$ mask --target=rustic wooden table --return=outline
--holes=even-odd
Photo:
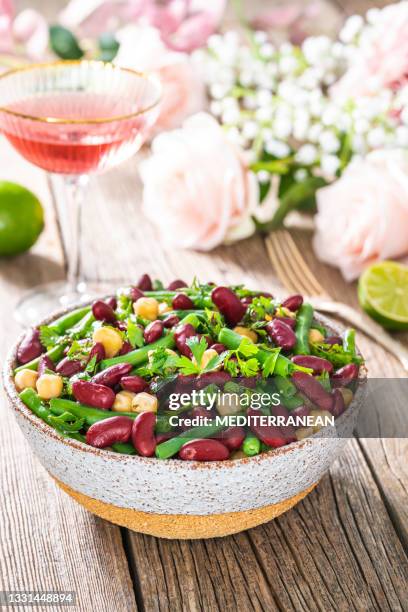
[[[224,610],[407,610],[407,528],[408,450],[407,439],[353,440],[314,491],[291,511],[268,524],[225,539],[193,541],[165,541],[131,532],[94,517],[61,492],[35,459],[5,405],[3,394],[0,415],[1,508],[0,513],[0,590],[68,590],[77,592],[77,610],[119,612],[127,610],[211,611]],[[132,280],[145,271],[166,281],[178,276],[190,281],[194,275],[224,283],[244,282],[257,289],[278,284],[261,237],[256,237],[228,248],[220,248],[210,254],[188,253],[164,249],[150,224],[140,215],[136,159],[93,181],[85,206],[82,269],[86,279]],[[25,163],[2,141],[1,146],[1,178],[20,180],[37,191],[46,206],[46,229],[34,249],[26,255],[0,262],[1,357],[20,329],[11,316],[14,304],[27,289],[41,282],[61,279],[65,272],[60,230],[43,173]],[[357,306],[355,287],[347,285],[336,271],[316,262],[310,248],[310,234],[298,231],[295,236],[314,272],[333,297]],[[395,359],[360,334],[359,339],[371,375],[404,376]],[[365,10],[374,3],[355,0],[328,5],[331,17],[346,7],[346,11]]]

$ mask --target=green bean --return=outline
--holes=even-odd
[[[313,318],[314,311],[312,306],[304,302],[298,311],[297,315],[295,332],[297,341],[294,351],[297,354],[310,354],[309,337],[309,333]]]
[[[183,445],[192,440],[206,438],[208,438],[216,434],[225,429],[225,426],[213,424],[211,425],[195,427],[182,433],[178,436],[170,439],[158,445],[155,452],[158,459],[167,459],[177,454]]]
[[[280,395],[286,398],[289,397],[293,397],[297,392],[295,385],[287,378],[277,375],[274,378],[274,382],[277,390]]]
[[[260,453],[261,446],[261,442],[252,432],[248,432],[246,436],[242,445],[242,449],[246,456],[254,456]]]
[[[202,310],[173,310],[167,312],[162,315],[159,316],[159,319],[164,319],[170,316],[178,316],[183,322],[184,324],[184,319],[188,316],[192,314],[196,316],[204,316],[206,311]]]
[[[61,335],[63,334],[76,324],[92,309],[89,305],[85,307],[76,309],[70,312],[55,320],[50,326],[53,329],[59,334]]]
[[[75,415],[64,410],[59,416],[55,416],[46,406],[36,392],[31,388],[25,388],[19,395],[24,404],[37,416],[53,428],[60,432],[69,433],[76,432],[83,427],[84,421],[82,418],[75,419]]]
[[[67,343],[58,344],[44,354],[47,356],[55,363],[57,363],[63,355],[65,347],[66,347]],[[13,373],[15,374],[24,369],[37,370],[42,355],[33,360],[16,368]]]
[[[171,432],[174,429],[171,425],[169,420],[172,415],[166,415],[162,414],[157,416],[156,420],[155,433],[159,434],[163,434]],[[171,412],[174,413],[174,411]]]
[[[291,411],[292,410],[301,406],[305,403],[304,399],[298,394],[295,395],[291,397],[285,396],[281,396],[281,402],[285,408],[286,408]]]
[[[115,416],[127,416],[134,419],[138,416],[137,413],[125,412],[120,412],[99,409],[87,406],[74,401],[60,398],[54,398],[50,400],[50,409],[53,414],[60,415],[65,412],[69,412],[79,418],[83,418],[85,423],[89,426],[101,420]]]
[[[353,356],[353,358],[356,354],[355,337],[355,330],[353,329],[347,329],[344,335],[343,342],[343,347],[344,351],[351,353]]]
[[[115,452],[128,455],[136,455],[137,453],[134,447],[131,443],[123,443],[117,442],[119,443],[112,444],[112,448]]]
[[[92,311],[88,311],[82,319],[80,319],[78,323],[70,329],[70,334],[77,338],[81,338],[87,334],[96,318],[93,315]]]
[[[129,363],[134,366],[138,366],[148,361],[148,355],[150,351],[160,347],[165,348],[172,348],[175,346],[174,335],[172,332],[167,335],[162,337],[155,342],[134,350],[124,355],[120,355],[109,359],[102,360],[101,363],[100,369],[103,370],[113,365],[120,363]]]
[[[229,328],[222,328],[219,333],[218,338],[218,342],[223,343],[229,350],[237,350],[243,339],[243,337]],[[289,376],[294,371],[300,369],[299,367],[294,364],[288,359],[282,355],[277,356],[273,373],[285,377]],[[270,355],[270,351],[258,347],[258,352],[253,356],[258,360],[260,364],[264,364],[266,360]]]

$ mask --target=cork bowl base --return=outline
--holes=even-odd
[[[111,522],[137,532],[162,538],[173,539],[200,539],[226,536],[243,531],[267,522],[286,512],[306,496],[315,487],[317,483],[286,500],[260,508],[250,510],[220,514],[205,515],[165,514],[148,513],[128,508],[123,508],[94,499],[69,487],[60,481],[55,479],[59,487],[85,508],[94,514]]]

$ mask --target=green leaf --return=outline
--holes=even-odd
[[[236,352],[245,357],[249,357],[254,355],[258,353],[258,347],[248,338],[244,337],[241,342]]]
[[[98,42],[100,51],[99,60],[107,62],[111,62],[115,57],[119,49],[120,45],[112,33],[103,33],[99,38]]]
[[[199,374],[200,372],[200,368],[189,359],[187,357],[183,356],[179,357],[177,361],[176,366],[181,372],[182,373],[187,375],[192,374]]]
[[[94,374],[96,368],[97,362],[97,355],[94,355],[87,365],[85,372],[89,373],[90,374]]]
[[[257,359],[256,358],[252,358],[248,360],[239,360],[239,365],[242,375],[246,377],[250,377],[254,376],[258,373],[259,369],[259,363]]]
[[[49,27],[50,45],[55,54],[59,57],[65,60],[75,60],[83,58],[84,53],[79,44],[77,39],[71,31],[59,25],[53,25]]]
[[[133,348],[141,348],[144,344],[143,330],[132,320],[128,320],[127,327],[127,336],[130,343]]]
[[[275,367],[276,362],[280,352],[280,348],[276,348],[272,350],[271,350],[269,355],[265,361],[263,365],[262,374],[264,378],[266,378],[272,374],[273,374]]]
[[[41,344],[47,348],[47,350],[51,348],[61,340],[61,337],[52,326],[42,325],[39,329],[40,340]]]
[[[186,343],[191,350],[194,358],[198,367],[200,367],[203,355],[208,346],[206,339],[202,336],[199,340],[197,336],[194,337],[187,339]]]
[[[228,355],[230,351],[225,351],[210,359],[206,366],[201,372],[204,373],[215,370],[216,369],[222,364]]]

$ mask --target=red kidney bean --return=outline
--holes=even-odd
[[[310,408],[309,407],[305,405],[301,405],[291,411],[291,416],[298,417],[304,417],[309,416],[310,412]]]
[[[227,350],[224,344],[219,343],[215,343],[210,345],[210,348],[214,350],[219,354]]]
[[[196,335],[197,333],[194,328],[191,324],[187,324],[178,326],[175,332],[174,337],[178,350],[185,356],[191,358],[192,354],[191,350],[186,343],[187,339]]]
[[[227,287],[219,286],[211,291],[211,298],[213,302],[224,316],[230,325],[236,325],[243,317],[246,311],[246,307],[244,305],[232,290]]]
[[[283,301],[281,305],[286,308],[293,312],[298,310],[303,303],[303,298],[300,294],[296,294],[290,296]]]
[[[330,393],[326,391],[319,381],[314,378],[313,376],[301,371],[295,371],[292,376],[292,381],[300,392],[304,394],[312,403],[325,410],[330,410],[333,402],[333,399]]]
[[[121,442],[124,443],[129,441],[132,431],[133,421],[131,418],[124,416],[115,416],[97,422],[90,426],[86,434],[86,441],[88,444],[98,448],[105,448],[115,443]]]
[[[143,392],[148,386],[148,382],[141,377],[137,375],[132,375],[130,376],[123,376],[119,381],[122,388],[125,390],[137,393]]]
[[[179,418],[179,425],[183,431],[186,430],[191,429],[191,424],[187,424],[190,419],[199,417],[200,418],[212,418],[213,416],[212,411],[208,410],[203,406],[198,406],[194,408],[188,413],[184,415]]]
[[[269,336],[273,341],[276,344],[286,351],[293,349],[296,343],[296,337],[294,331],[285,323],[275,318],[266,325],[266,330]]]
[[[155,437],[156,445],[158,445],[176,436],[178,434],[175,432],[170,432],[166,433],[156,434]]]
[[[245,429],[240,426],[232,426],[223,431],[212,438],[220,441],[231,451],[239,449],[242,445],[245,438]]]
[[[124,341],[121,350],[119,351],[119,355],[124,355],[132,351],[133,349],[132,345],[127,341]]]
[[[133,302],[138,300],[139,298],[144,297],[144,294],[142,290],[137,287],[131,287],[129,297],[130,295],[130,298]]]
[[[237,383],[241,384],[245,387],[250,388],[255,388],[256,385],[258,381],[258,377],[254,376],[252,377],[238,377],[236,381]]]
[[[279,425],[279,429],[281,430],[282,434],[287,442],[288,443],[296,441],[296,433],[295,427],[287,422],[288,417],[290,416],[290,412],[282,405],[278,405],[274,406],[271,406],[271,415],[278,417],[282,417],[286,420],[284,425]]]
[[[324,343],[332,345],[337,344],[341,346],[342,346],[343,342],[342,338],[340,336],[336,336],[332,335],[333,336],[329,336],[324,339]]]
[[[98,342],[92,346],[92,347],[88,357],[88,364],[92,359],[92,358],[96,356],[96,363],[98,363],[102,360],[105,359],[106,353],[105,354],[105,349],[102,343]]]
[[[131,434],[132,438],[132,442],[135,448],[140,455],[148,457],[154,455],[156,445],[156,441],[154,433],[156,422],[156,416],[154,412],[143,412],[134,420]]]
[[[341,389],[335,388],[332,393],[333,398],[333,402],[332,406],[330,410],[331,414],[336,418],[342,414],[345,410],[346,408],[343,396],[340,390]]]
[[[119,320],[114,322],[114,327],[120,330],[121,331],[126,331],[127,329],[127,324],[125,321],[121,321]]]
[[[117,306],[117,302],[116,297],[112,296],[105,300],[107,305],[108,305],[114,310],[116,310]]]
[[[173,297],[172,301],[172,305],[173,309],[178,310],[185,310],[194,309],[194,304],[190,297],[183,293],[180,293]]]
[[[111,306],[101,300],[97,300],[92,305],[92,312],[95,318],[95,319],[106,322],[112,323],[116,321],[116,316]]]
[[[225,371],[222,370],[218,371],[207,372],[202,374],[197,378],[197,388],[202,389],[211,384],[214,384],[221,387],[227,382],[231,380],[231,375]]]
[[[312,369],[314,374],[320,374],[326,370],[330,375],[333,370],[333,366],[331,362],[323,358],[318,357],[314,356],[304,355],[294,355],[291,360],[297,365]]]
[[[115,401],[115,394],[112,389],[106,386],[87,381],[75,381],[72,386],[72,391],[75,399],[81,403],[91,406],[103,409],[110,409]]]
[[[20,364],[25,364],[36,358],[44,352],[44,349],[40,341],[39,330],[35,328],[31,328],[33,329],[28,330],[25,336],[19,346],[17,352],[17,357]]]
[[[184,281],[180,279],[176,279],[169,283],[167,289],[171,291],[174,291],[178,289],[187,287],[188,285]]]
[[[144,339],[147,344],[153,343],[159,339],[162,335],[164,330],[164,326],[162,321],[157,320],[153,321],[147,325],[144,331]]]
[[[176,315],[170,315],[163,320],[163,324],[165,328],[171,328],[179,324],[180,320],[178,316]]]
[[[358,377],[359,371],[359,365],[352,363],[350,363],[337,370],[332,376],[332,382],[335,387],[343,386],[347,386],[354,380]]]
[[[272,300],[273,296],[270,292],[259,292],[257,295],[260,297],[271,298]]]
[[[72,359],[66,357],[60,361],[56,367],[56,372],[61,375],[66,377],[70,377],[82,371],[83,366],[80,360]]]
[[[134,367],[130,364],[126,363],[119,363],[105,369],[98,373],[92,378],[92,382],[100,385],[104,385],[108,387],[113,387],[121,381],[122,377],[126,376],[132,369]]]
[[[181,448],[179,452],[179,458],[188,461],[222,461],[229,458],[230,452],[226,446],[218,440],[212,439],[198,439],[186,443]]]
[[[136,282],[136,287],[143,291],[152,291],[153,287],[151,277],[147,274],[143,274],[139,279],[137,283]]]
[[[259,422],[259,418],[263,414],[259,411],[249,407],[247,414],[250,428],[260,440],[269,446],[276,448],[280,447],[286,444],[287,442],[281,430],[277,427],[270,425],[263,425]]]
[[[43,374],[44,374],[46,370],[50,370],[54,371],[55,370],[55,366],[54,364],[48,355],[44,354],[40,357],[38,368],[37,370],[39,378]]]
[[[293,319],[289,317],[285,317],[278,316],[274,317],[274,320],[278,320],[283,322],[287,325],[293,329],[296,325],[296,319]]]

